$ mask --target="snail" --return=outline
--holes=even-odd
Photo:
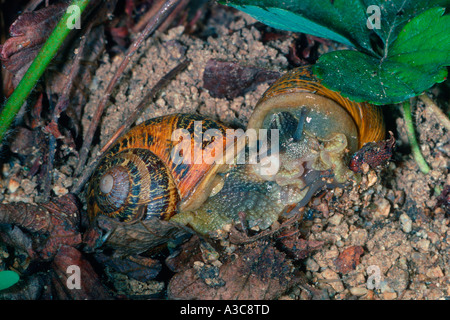
[[[325,186],[330,187],[344,184],[356,174],[348,169],[348,156],[368,142],[381,140],[384,136],[384,125],[380,108],[366,103],[355,103],[326,88],[312,75],[310,67],[301,67],[288,72],[271,85],[257,104],[249,120],[247,131],[256,133],[257,143],[252,146],[235,141],[250,141],[251,134],[229,137],[230,129],[218,122],[196,114],[176,114],[150,119],[135,127],[117,141],[104,155],[91,178],[88,190],[88,214],[91,220],[107,215],[130,230],[135,227],[146,229],[158,222],[168,223],[167,231],[176,226],[185,226],[201,235],[209,235],[230,225],[244,221],[248,228],[263,230],[271,226],[289,206],[305,206],[317,190]],[[158,245],[166,233],[153,230],[149,232]],[[275,164],[276,170],[267,171],[267,165]],[[244,155],[245,163],[238,163],[239,155]],[[251,156],[256,149],[257,156]],[[122,242],[116,238],[115,244]],[[269,143],[263,144],[264,138]]]

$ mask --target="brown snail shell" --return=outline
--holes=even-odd
[[[100,162],[91,178],[88,193],[88,216],[93,219],[100,214],[116,218],[125,222],[132,222],[152,216],[158,216],[166,221],[178,211],[192,210],[199,206],[210,194],[217,183],[214,179],[215,175],[226,166],[226,160],[221,164],[208,162],[204,157],[217,148],[223,149],[227,144],[225,132],[226,127],[217,122],[198,115],[188,114],[177,114],[151,119],[133,128],[110,147]],[[187,162],[174,161],[173,151],[179,141],[189,142],[188,150],[194,150],[197,139],[194,135],[198,133],[202,134],[202,145],[197,146],[201,152],[193,152]],[[210,137],[207,132],[212,129],[224,136],[221,141]],[[180,137],[175,134],[179,128]],[[182,159],[187,159],[188,155],[184,154]],[[197,130],[194,126],[201,125]],[[204,155],[199,159],[195,158]]]

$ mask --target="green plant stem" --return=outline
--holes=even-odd
[[[74,12],[66,12],[56,26],[21,80],[19,84],[8,99],[0,115],[0,142],[2,141],[6,133],[12,122],[34,87],[61,46],[63,42],[71,30],[68,26],[68,21],[73,19]],[[91,0],[73,0],[71,4],[77,6],[80,10],[80,15],[84,10]]]
[[[411,104],[409,100],[403,102],[403,107],[405,123],[408,138],[411,148],[413,156],[420,169],[424,174],[428,174],[430,170],[431,170],[423,156],[420,150],[420,148],[415,135],[415,131],[413,122],[412,117],[411,108]]]

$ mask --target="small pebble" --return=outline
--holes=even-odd
[[[370,187],[374,185],[377,181],[378,180],[376,172],[374,170],[370,170],[367,177],[368,181],[368,187]]]
[[[393,300],[397,298],[397,293],[395,292],[384,292],[382,295],[383,299],[386,300]]]
[[[421,239],[421,240],[417,242],[416,246],[419,251],[424,252],[428,252],[429,250],[430,245],[430,241],[426,239]]]
[[[318,271],[320,267],[318,263],[312,258],[308,258],[306,261],[306,264],[307,270],[314,272],[316,272]]]
[[[54,193],[58,196],[60,196],[64,195],[68,193],[68,189],[65,188],[61,186],[55,185],[53,188]]]
[[[399,217],[400,221],[402,230],[406,233],[410,233],[412,229],[412,221],[409,216],[405,213],[404,213]]]
[[[336,226],[340,224],[344,216],[342,215],[344,214],[342,214],[337,213],[333,215],[328,221],[330,224],[335,225],[336,225]]]
[[[330,269],[327,269],[321,273],[325,280],[329,280],[325,282],[328,283],[336,292],[340,292],[344,290],[344,287],[342,282],[338,274]]]
[[[391,206],[388,200],[383,198],[377,203],[377,214],[383,217],[388,217],[389,215]]]
[[[19,188],[20,184],[18,181],[12,178],[10,178],[8,184],[8,191],[9,189],[10,193],[13,193]]]
[[[435,267],[428,270],[426,275],[430,278],[433,279],[439,279],[443,277],[444,277],[444,273],[443,273],[441,268],[438,266]]]
[[[354,287],[350,289],[350,293],[355,296],[362,296],[366,294],[367,294],[368,290],[367,288],[363,287]]]

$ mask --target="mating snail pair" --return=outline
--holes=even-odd
[[[271,226],[288,207],[305,205],[319,188],[344,184],[355,174],[348,169],[348,156],[368,142],[381,140],[384,136],[384,125],[380,109],[370,104],[352,102],[337,93],[327,89],[312,75],[310,67],[301,67],[286,73],[268,89],[258,103],[249,121],[247,131],[264,132],[271,147],[264,151],[256,143],[257,161],[236,164],[239,154],[251,158],[251,146],[236,143],[234,139],[227,139],[228,128],[217,122],[195,114],[176,114],[151,119],[135,127],[117,141],[103,157],[91,179],[88,192],[88,213],[91,220],[103,215],[113,218],[126,228],[125,235],[135,228],[153,229],[155,223],[166,223],[165,231],[149,230],[149,237],[155,237],[143,246],[159,244],[162,237],[177,225],[187,226],[199,234],[208,235],[229,225],[245,222],[248,228],[265,229]],[[262,174],[264,159],[276,161],[277,171]],[[275,137],[277,153],[273,149]]]

